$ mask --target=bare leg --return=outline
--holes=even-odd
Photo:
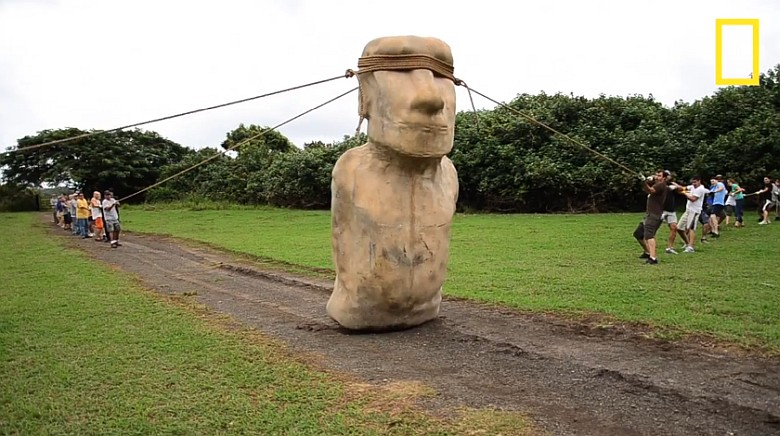
[[[653,239],[646,239],[644,242],[646,246],[647,251],[649,254],[651,259],[655,259],[657,258],[656,253],[656,242],[655,238],[651,238]]]
[[[689,240],[690,240],[689,236],[690,232],[687,230],[677,228],[677,232],[682,240],[683,240],[686,246],[690,245]]]
[[[648,247],[645,240],[641,239],[639,239],[637,240],[642,247],[644,251],[644,253],[648,253],[649,255]]]
[[[703,230],[702,239],[703,241],[706,240],[706,235],[708,235],[710,233],[711,227],[709,223],[709,222],[703,225]]]
[[[711,214],[709,222],[710,224],[711,230],[714,234],[718,234],[719,232],[719,226],[718,217]]]
[[[688,236],[688,246],[692,248],[694,248],[696,236],[696,234],[695,230],[691,229],[687,230]]]
[[[669,225],[670,230],[670,234],[668,240],[667,248],[674,248],[674,243],[676,239],[677,233],[677,223],[673,223]],[[683,240],[685,241],[685,239],[683,236]]]

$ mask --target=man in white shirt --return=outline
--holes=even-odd
[[[122,245],[119,242],[119,236],[121,229],[119,219],[118,208],[120,204],[117,200],[113,198],[113,194],[109,191],[104,192],[104,199],[102,203],[103,212],[105,219],[105,224],[106,230],[110,235],[112,249]]]
[[[708,189],[701,185],[701,180],[699,176],[694,176],[691,180],[691,185],[683,189],[682,193],[688,200],[686,204],[686,209],[679,221],[677,229],[683,239],[689,242],[684,248],[684,252],[689,253],[694,252],[694,244],[696,237],[696,229],[702,209],[704,199],[708,192]],[[677,187],[682,188],[681,186],[674,184]]]

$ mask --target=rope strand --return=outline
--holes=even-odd
[[[0,152],[0,155],[30,150],[52,145],[90,137],[105,133],[109,133],[156,122],[163,121],[184,116],[237,104],[259,99],[291,91],[325,83],[342,78],[348,78],[353,77],[348,71],[347,73],[332,77],[264,94],[207,107],[158,118],[101,131],[96,131],[67,138],[60,139],[43,143]]]
[[[525,118],[532,122],[537,124],[563,137],[572,143],[577,145],[614,164],[632,175],[638,175],[640,173],[595,150],[583,143],[537,120],[531,116],[524,113],[503,103],[493,99],[478,91],[472,88],[469,88],[465,83],[461,81],[461,84],[469,90],[496,104],[505,108],[512,112]]]
[[[479,117],[479,113],[477,112],[472,94],[472,90],[466,83],[466,82],[460,79],[455,79],[455,85],[466,87],[467,91],[470,101],[475,121],[477,127],[477,131],[480,132],[481,130],[481,126]]]
[[[160,185],[172,179],[188,172],[224,154],[228,151],[235,149],[251,141],[261,137],[266,134],[307,114],[327,105],[357,90],[358,86],[352,89],[326,101],[295,116],[274,126],[235,144],[218,153],[199,162],[149,186],[120,199],[118,201],[124,201],[137,195]]]

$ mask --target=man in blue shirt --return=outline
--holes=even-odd
[[[723,178],[721,175],[717,175],[714,179],[711,180],[711,189],[710,191],[713,195],[712,208],[712,212],[710,215],[710,228],[713,237],[718,238],[719,236],[719,224],[725,217],[725,202],[728,192],[723,182]]]

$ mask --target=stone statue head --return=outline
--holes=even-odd
[[[359,78],[361,87],[360,93],[361,115],[368,120],[368,135],[370,143],[388,148],[406,156],[426,158],[443,156],[450,152],[453,144],[456,109],[455,104],[455,85],[450,74],[449,78],[437,72],[435,68],[403,68],[404,62],[411,62],[402,55],[422,55],[432,58],[432,62],[440,62],[452,68],[453,60],[450,47],[442,41],[433,37],[395,36],[374,39],[365,46],[361,59],[374,60],[393,67],[386,69],[379,67],[372,71],[361,74]]]

